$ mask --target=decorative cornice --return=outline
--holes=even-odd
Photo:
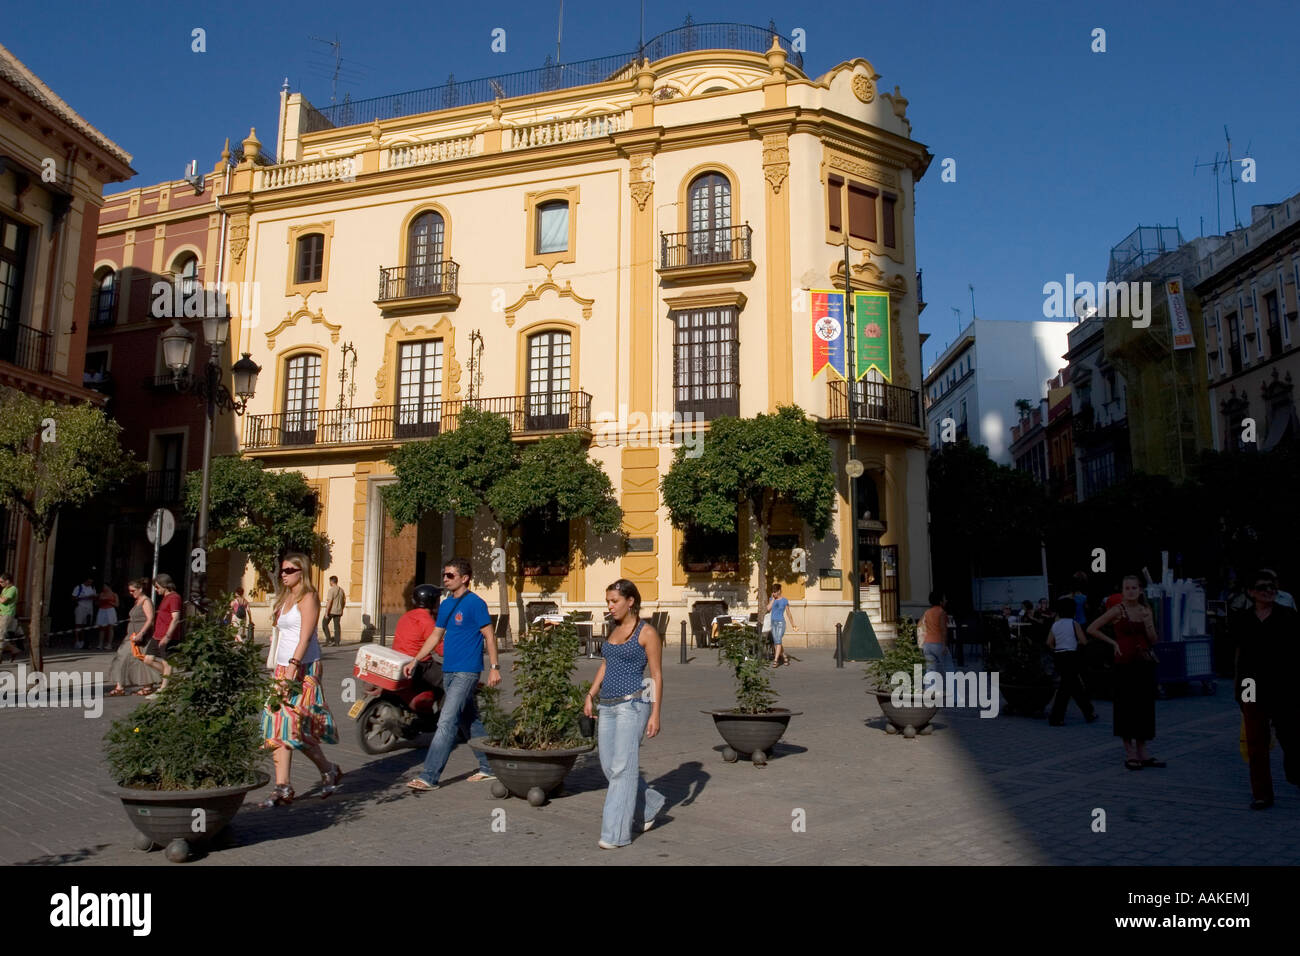
[[[672,296],[664,296],[663,301],[672,310],[705,309],[705,308],[732,307],[743,310],[747,302],[747,296],[739,290],[731,288],[686,292]]]
[[[774,193],[779,193],[782,185],[787,177],[789,169],[789,141],[786,132],[764,134],[762,158],[765,178]]]
[[[341,329],[341,325],[330,323],[324,317],[322,308],[313,314],[304,306],[286,317],[277,327],[266,334],[268,349],[274,351],[276,338],[285,330],[295,325],[300,319],[305,317],[310,319],[312,323],[322,325],[329,331],[332,344],[337,343]]]
[[[528,303],[540,300],[542,294],[551,290],[561,297],[566,297],[571,299],[582,307],[582,316],[584,320],[590,320],[592,312],[593,299],[584,298],[571,289],[571,281],[567,281],[563,289],[548,276],[548,279],[535,288],[530,284],[527,290],[516,302],[505,309],[507,327],[513,326],[516,314]]]

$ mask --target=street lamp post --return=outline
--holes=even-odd
[[[221,382],[220,353],[228,339],[230,323],[229,316],[220,314],[203,317],[204,337],[209,346],[209,358],[203,375],[186,380],[183,376],[189,369],[196,336],[174,319],[172,326],[161,335],[165,362],[172,371],[176,391],[193,395],[206,405],[206,415],[196,550],[191,554],[191,567],[194,571],[191,581],[190,602],[200,609],[206,609],[206,582],[210,468],[216,412],[220,410],[242,415],[255,392],[256,381],[261,369],[246,352],[231,366],[234,394]]]

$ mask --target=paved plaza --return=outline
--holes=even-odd
[[[1300,862],[1300,790],[1283,781],[1280,750],[1272,753],[1278,805],[1266,812],[1251,812],[1246,766],[1238,752],[1238,713],[1225,680],[1213,696],[1192,695],[1159,701],[1154,752],[1169,768],[1126,771],[1119,742],[1111,736],[1109,702],[1097,702],[1103,720],[1088,726],[1073,708],[1066,728],[1050,728],[1045,719],[940,711],[934,734],[909,740],[883,732],[883,718],[855,663],[838,670],[826,649],[795,649],[800,661],[773,674],[781,705],[800,711],[766,767],[722,761],[721,741],[704,709],[731,706],[731,679],[711,650],[693,650],[690,664],[679,664],[676,646],[666,650],[663,731],[641,747],[641,771],[669,800],[659,826],[617,852],[596,848],[605,784],[594,752],[569,775],[564,794],[538,809],[519,799],[492,799],[488,783],[468,783],[475,761],[464,746],[454,751],[439,791],[416,795],[403,786],[423,759],[423,746],[375,758],[362,752],[340,696],[356,646],[326,649],[325,685],[340,728],[340,744],[326,749],[346,771],[344,791],[324,802],[313,795],[319,777],[305,757],[295,757],[293,778],[300,800],[287,809],[259,810],[254,793],[232,825],[230,843],[189,866],[299,864],[910,864],[1293,865]],[[118,800],[105,792],[108,776],[100,742],[112,719],[132,711],[136,698],[105,699],[103,717],[88,720],[76,709],[9,709],[0,711],[0,863],[169,865],[160,854],[132,850],[133,831]],[[107,670],[110,656],[63,651],[48,662],[51,669]],[[593,677],[598,661],[581,659],[579,679]],[[505,832],[493,832],[495,808],[505,810]],[[1093,832],[1097,809],[1105,811],[1105,832]],[[504,654],[505,690],[511,691],[510,654]]]

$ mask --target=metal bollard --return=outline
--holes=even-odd
[[[687,650],[687,642],[688,626],[687,622],[683,619],[681,626],[680,655],[680,663],[684,664],[688,663]]]
[[[835,655],[836,665],[837,669],[842,669],[844,665],[843,657],[842,638],[842,624],[836,623],[836,651]]]

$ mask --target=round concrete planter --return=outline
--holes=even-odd
[[[484,754],[495,776],[510,795],[529,800],[530,791],[538,789],[547,797],[559,789],[578,757],[593,750],[595,744],[586,744],[578,748],[555,750],[525,750],[488,745],[486,738],[476,738],[469,743],[471,748]]]
[[[939,709],[933,706],[898,706],[892,700],[892,691],[873,689],[867,691],[874,694],[883,713],[888,721],[886,733],[900,733],[911,739],[918,734],[929,734],[933,729],[928,726]]]
[[[187,859],[191,849],[206,845],[221,833],[234,817],[248,793],[266,785],[271,780],[267,773],[258,771],[256,782],[246,785],[186,791],[160,791],[111,786],[109,792],[120,799],[131,822],[143,837],[137,845],[146,850],[144,840],[153,845],[169,847],[169,859],[175,854],[181,859]],[[202,829],[194,829],[199,821]]]
[[[751,757],[756,764],[765,764],[767,755],[784,734],[791,718],[802,714],[783,708],[777,708],[765,714],[739,714],[734,709],[703,711],[713,717],[716,727],[732,754],[724,750],[723,758],[733,763],[737,756]]]
[[[1054,686],[1050,683],[1020,685],[1001,683],[1000,690],[1007,703],[1006,711],[1038,717],[1042,716],[1045,707],[1051,701],[1054,694]]]

